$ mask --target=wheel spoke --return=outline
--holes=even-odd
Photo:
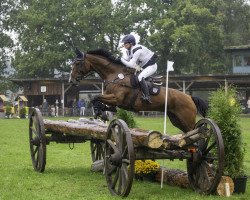
[[[128,165],[130,164],[130,163],[129,159],[122,159],[122,163],[124,163]]]
[[[35,127],[30,127],[32,131],[32,133],[33,133],[38,136],[37,129],[36,131]]]
[[[39,149],[35,160],[36,161],[35,164],[36,168],[38,168],[39,160],[39,156],[40,158],[39,151],[40,151]]]
[[[211,150],[216,146],[216,142],[212,143],[204,152],[204,155],[207,155],[210,151]]]
[[[122,171],[124,175],[125,180],[129,179],[128,178],[128,169],[126,164],[122,164]]]
[[[117,168],[113,182],[111,188],[114,189],[115,189],[115,187],[117,183],[119,176],[120,169],[118,168]]]
[[[123,183],[123,179],[122,170],[119,170],[119,179],[118,190],[118,194],[121,194]]]
[[[119,149],[121,153],[123,152],[124,140],[124,133],[122,132],[120,132],[120,142]]]
[[[128,154],[128,146],[126,145],[122,153],[122,157],[126,157],[124,156]]]
[[[32,156],[35,156],[36,152],[37,153],[39,146],[36,146],[36,147],[33,153],[32,152]]]
[[[117,145],[119,143],[119,139],[117,134],[116,127],[114,127],[110,130],[112,130],[112,136],[113,136],[116,143]]]
[[[107,141],[111,148],[116,152],[118,152],[118,150],[115,144],[109,139]]]
[[[107,173],[109,176],[113,174],[117,169],[117,167],[116,167],[112,165],[111,164],[111,169],[109,169]]]
[[[95,145],[94,143],[92,147],[94,147],[92,149],[92,153],[94,153],[96,151],[97,147],[96,143]]]

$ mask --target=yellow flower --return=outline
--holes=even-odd
[[[160,166],[157,162],[150,160],[136,160],[135,163],[135,173],[138,174],[147,174],[156,172],[160,167]]]

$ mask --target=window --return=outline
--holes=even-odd
[[[234,66],[242,66],[242,56],[238,55],[234,57]]]
[[[245,56],[244,59],[244,66],[250,66],[250,56]]]

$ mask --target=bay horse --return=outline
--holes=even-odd
[[[165,108],[165,102],[166,88],[161,86],[160,91],[157,95],[151,96],[152,105],[141,100],[142,92],[139,88],[132,87],[131,80],[132,75],[135,73],[135,69],[129,68],[123,65],[121,61],[113,56],[111,53],[105,50],[101,49],[96,50],[85,53],[77,49],[76,52],[76,57],[72,64],[71,72],[69,81],[73,84],[78,84],[82,78],[86,77],[91,72],[95,72],[99,74],[104,83],[104,94],[96,96],[95,100],[99,100],[101,102],[110,106],[117,106],[123,109],[136,112],[141,111],[157,111],[164,112]],[[205,118],[207,107],[206,103],[201,99],[197,97],[193,97],[175,89],[168,88],[167,109],[168,116],[172,124],[183,132],[187,132],[191,130],[195,127],[197,111]]]

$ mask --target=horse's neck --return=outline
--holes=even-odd
[[[105,80],[109,79],[110,76],[111,78],[114,74],[118,74],[123,72],[124,71],[121,66],[117,65],[106,59],[98,56],[89,55],[89,61],[91,62],[93,70],[97,72],[102,79]]]

